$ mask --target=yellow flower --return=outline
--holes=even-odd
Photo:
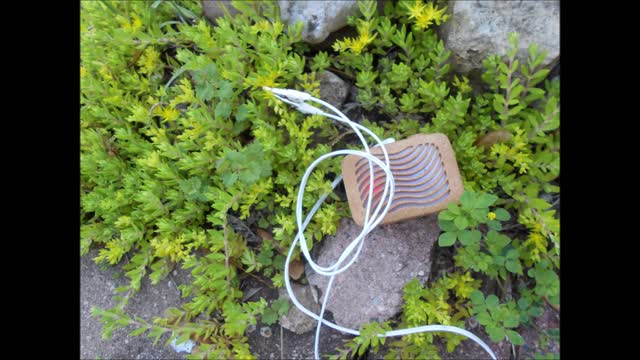
[[[266,76],[262,75],[258,75],[256,82],[256,87],[260,87],[264,86],[271,87],[278,87],[278,83],[277,85],[276,80],[280,75],[277,70],[271,70]]]
[[[265,20],[264,21],[258,22],[251,26],[250,31],[253,34],[258,34],[256,33],[261,32],[265,33],[268,32],[271,28],[271,24],[269,21]]]
[[[447,20],[449,16],[444,14],[446,10],[446,7],[439,9],[431,2],[425,6],[422,2],[416,1],[413,6],[408,7],[410,19],[416,19],[416,25],[421,29],[427,29],[434,21],[438,26],[443,21]]]
[[[410,19],[417,18],[422,14],[425,9],[425,8],[424,4],[420,1],[416,0],[413,5],[414,6],[408,6],[409,16]]]
[[[82,65],[80,68],[80,75],[81,77],[85,77],[86,75],[86,70]]]
[[[142,26],[143,25],[141,20],[137,15],[133,15],[134,21],[133,19],[132,28],[135,31],[139,30]]]
[[[367,26],[360,34],[358,38],[352,41],[352,43],[348,45],[351,50],[354,54],[360,54],[365,47],[369,44],[376,38],[377,34],[374,34],[372,37]]]
[[[113,80],[113,78],[107,66],[105,65],[104,65],[100,68],[99,73],[105,80]]]
[[[496,214],[493,212],[489,212],[487,215],[488,219],[490,220],[494,220],[496,218]]]
[[[164,121],[173,121],[177,119],[179,117],[180,113],[178,110],[172,107],[166,107],[161,110],[160,114]]]
[[[537,232],[531,232],[527,240],[522,244],[529,249],[527,257],[531,262],[536,262],[540,261],[540,254],[546,253],[547,245],[547,241],[544,236]]]
[[[142,26],[143,25],[141,20],[137,15],[133,15],[133,20],[132,22],[126,21],[122,21],[122,26],[125,31],[129,32],[134,33],[139,30]]]
[[[446,19],[446,16],[443,16],[446,9],[446,7],[441,9],[439,9],[432,4],[434,3],[429,3],[425,10],[424,14],[428,17],[433,20],[438,24],[440,24],[440,21]]]
[[[369,44],[376,38],[377,34],[371,35],[370,26],[371,28],[371,23],[367,22],[362,22],[357,26],[358,34],[359,34],[358,38],[346,38],[343,40],[337,40],[333,46],[334,50],[339,51],[343,51],[350,50],[354,54],[360,54],[368,44]]]
[[[160,238],[155,238],[151,240],[150,245],[154,248],[156,256],[161,257],[170,257],[172,261],[176,261],[188,255],[184,248],[183,244],[186,240],[184,236],[185,235],[181,235],[171,241],[166,238],[158,239]]]
[[[144,74],[151,74],[157,69],[160,62],[160,53],[152,47],[148,47],[141,56],[138,63],[141,67],[141,72]]]
[[[420,14],[416,19],[416,24],[419,28],[424,29],[428,28],[431,24],[433,19],[429,16],[425,14]]]

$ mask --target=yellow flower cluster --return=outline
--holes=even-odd
[[[166,238],[153,238],[150,242],[150,244],[155,251],[155,255],[159,257],[170,257],[172,261],[176,262],[177,261],[185,258],[189,255],[188,251],[184,248],[184,244],[186,241],[184,235],[181,235],[176,238],[171,240]]]
[[[343,40],[338,40],[334,43],[333,47],[335,51],[344,51],[348,49],[352,51],[355,54],[359,54],[376,38],[377,34],[372,35],[370,30],[371,23],[367,22],[362,22],[358,27],[358,32],[359,34],[358,38],[346,38]]]
[[[437,25],[439,25],[450,17],[446,13],[445,15],[446,7],[439,9],[431,2],[425,5],[422,1],[417,0],[411,5],[407,5],[407,9],[409,13],[409,19],[415,19],[415,24],[421,29],[426,29],[434,23]]]
[[[127,21],[122,21],[122,26],[125,31],[129,32],[134,33],[141,29],[143,24],[140,18],[135,14],[133,15],[133,19],[131,22]]]
[[[180,111],[175,108],[171,107],[163,107],[160,111],[160,115],[163,119],[163,121],[173,121],[177,120],[180,115]]]

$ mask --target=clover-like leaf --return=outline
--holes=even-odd
[[[510,330],[506,330],[506,334],[509,340],[510,341],[515,345],[522,345],[524,344],[524,340],[521,335],[516,332],[517,331]]]
[[[445,247],[450,246],[454,244],[457,238],[457,234],[454,232],[446,232],[442,234],[441,234],[439,238],[439,245],[443,247]]]
[[[496,219],[500,221],[506,221],[510,219],[512,217],[511,216],[508,211],[502,208],[498,208],[494,210],[495,216],[496,214]]]
[[[460,233],[459,239],[462,245],[467,246],[473,243],[476,243],[480,241],[482,233],[478,230],[474,229],[475,230],[467,230]]]

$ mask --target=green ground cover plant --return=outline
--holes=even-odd
[[[317,52],[301,40],[302,24],[283,24],[276,3],[231,2],[240,14],[221,17],[215,25],[202,18],[200,1],[90,1],[81,3],[81,175],[80,251],[83,256],[92,248],[98,248],[97,264],[123,264],[129,284],[118,289],[117,304],[113,309],[92,309],[102,322],[105,338],[118,328],[134,325],[132,336],[143,335],[156,339],[168,332],[180,342],[190,338],[198,342],[189,358],[252,358],[245,334],[248,324],[271,324],[290,307],[286,302],[242,301],[241,280],[247,276],[262,278],[274,287],[283,287],[284,256],[296,232],[294,209],[300,178],[313,160],[337,147],[354,147],[355,139],[323,117],[301,115],[262,90],[262,86],[295,88],[319,97],[318,73],[331,68],[358,87],[357,100],[366,117],[360,122],[381,137],[403,138],[418,133],[444,132],[451,140],[467,191],[459,203],[440,213],[440,247],[453,247],[456,271],[422,285],[415,279],[405,286],[403,313],[397,321],[367,324],[361,334],[336,352],[343,358],[385,344],[374,335],[383,329],[441,323],[462,326],[474,316],[492,340],[523,344],[518,329],[542,314],[543,304],[559,305],[560,231],[555,204],[559,199],[559,80],[547,80],[549,70],[541,67],[545,52],[531,44],[526,61],[517,59],[518,35],[510,35],[511,50],[485,59],[482,88],[472,89],[468,78],[451,73],[450,54],[434,29],[448,19],[444,2],[388,2],[381,13],[374,1],[359,1],[360,15],[348,20],[357,30],[357,37],[336,40],[331,50]],[[168,308],[164,317],[144,320],[126,311],[127,302],[138,291],[145,276],[155,285],[177,266],[191,271],[193,282],[179,286],[186,303],[180,308]],[[387,340],[387,358],[439,357],[433,339],[441,338],[451,352],[464,338],[451,334],[421,334]],[[350,215],[345,199],[333,193],[309,225],[309,247],[335,231],[339,220]],[[340,174],[340,159],[322,163],[310,178],[304,205],[308,208],[325,192],[331,192],[331,180]],[[234,224],[252,223],[267,235],[255,243],[241,235]],[[481,293],[484,283],[497,283],[499,292]]]

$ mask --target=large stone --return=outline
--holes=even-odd
[[[279,0],[280,14],[282,20],[290,24],[300,21],[304,23],[302,34],[304,41],[313,44],[319,43],[326,39],[330,33],[347,25],[347,17],[358,13],[359,9],[356,1],[303,1]]]
[[[548,51],[547,56],[543,63],[544,66],[552,66],[559,58],[560,53],[559,18],[560,7],[558,1],[450,1],[448,5],[451,17],[439,31],[447,49],[452,50],[452,60],[457,72],[468,73],[482,68],[482,61],[490,54],[505,54],[509,47],[508,40],[508,32],[518,32],[520,37],[518,57],[526,59],[528,46],[532,43],[538,44],[540,49]]]
[[[381,225],[370,233],[356,262],[347,270],[335,277],[326,308],[332,313],[337,324],[350,328],[356,329],[371,321],[383,321],[392,317],[401,311],[403,288],[406,283],[417,276],[423,282],[428,279],[431,267],[431,252],[440,232],[436,214],[394,224]],[[362,228],[349,219],[343,219],[336,235],[327,237],[322,245],[316,262],[322,266],[333,264],[342,252],[360,232]],[[307,276],[310,284],[317,286],[322,292],[323,301],[329,278],[318,274],[314,273]]]
[[[314,319],[301,312],[291,301],[289,309],[287,314],[280,317],[279,321],[282,327],[298,334],[303,334],[314,329],[318,323]],[[299,302],[306,308],[315,313],[319,313],[320,307],[318,300],[317,291],[310,286],[309,285],[305,286],[295,283],[291,283],[292,289]],[[289,296],[285,287],[278,289],[279,298],[289,300]]]
[[[320,82],[320,95],[321,99],[329,103],[337,108],[340,108],[346,99],[349,93],[349,84],[333,73],[329,71],[325,71],[318,75],[318,79]]]

